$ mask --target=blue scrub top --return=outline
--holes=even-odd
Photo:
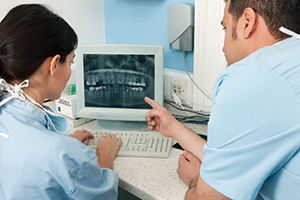
[[[83,199],[101,199],[105,200],[110,199],[117,199],[118,178],[118,174],[112,170],[99,167],[97,157],[93,150],[83,144],[78,140],[65,135],[48,130],[49,126],[45,115],[41,110],[34,106],[15,99],[12,99],[0,108],[0,132],[9,136],[7,138],[0,135],[0,199],[74,199],[78,200]]]
[[[300,155],[299,151],[300,145],[300,40],[287,39],[275,45],[262,48],[240,61],[228,67],[218,77],[213,90],[213,107],[208,127],[208,141],[203,150],[204,158],[200,173],[203,180],[212,187],[230,198],[240,200],[261,199],[280,200],[284,199],[293,200],[300,199]]]

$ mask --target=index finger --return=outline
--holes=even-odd
[[[149,98],[150,97],[145,97],[144,99],[146,103],[147,103],[154,109],[158,109],[162,106],[160,105],[155,101]]]
[[[188,161],[184,155],[182,154],[181,154],[178,160],[178,165],[182,164],[183,163]]]
[[[82,134],[80,135],[78,135],[78,140],[79,138],[82,142],[85,138],[89,137],[90,138],[94,138],[94,137],[90,132],[83,129],[81,130]]]
[[[87,137],[94,138],[94,136],[88,131],[84,129],[80,130],[84,133],[82,134],[87,134],[89,136]]]
[[[187,151],[186,151],[182,154],[186,159],[186,160],[190,161],[195,160],[199,160],[195,155]]]

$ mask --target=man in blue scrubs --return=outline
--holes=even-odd
[[[243,200],[258,199],[287,199],[291,200],[300,199],[299,189],[300,183],[300,34],[300,0],[286,1],[280,0],[228,0],[226,3],[224,16],[221,23],[225,30],[225,40],[223,48],[229,67],[220,74],[215,83],[212,95],[213,106],[208,127],[208,139],[207,143],[190,130],[178,122],[162,107],[148,98],[144,99],[154,108],[146,116],[150,129],[159,131],[166,136],[175,138],[186,151],[180,158],[178,171],[179,177],[190,187],[186,194],[186,199],[239,199]]]

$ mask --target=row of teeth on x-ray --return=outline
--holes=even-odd
[[[100,77],[92,75],[93,76],[88,77],[86,83],[87,86],[95,86],[102,82],[103,85],[112,85],[116,84],[123,85],[123,84],[131,86],[140,86],[144,87],[146,86],[146,82],[144,77],[129,76],[125,77],[125,76],[119,78],[111,77],[108,76],[107,79],[104,79],[100,80]]]
[[[145,95],[145,93],[149,88],[153,81],[151,77],[144,74],[130,71],[126,71],[126,73],[115,73],[111,72],[107,73],[99,73],[99,71],[92,71],[94,72],[87,73],[85,77],[85,90],[88,96],[92,98],[101,97],[118,97],[123,98],[121,97],[132,98],[143,98]]]
[[[122,85],[124,86],[118,86],[120,87],[116,86],[115,87],[113,86],[107,86],[91,87],[90,86],[89,91],[107,90],[111,90],[113,88],[118,91],[119,91],[119,90],[128,92],[133,91],[144,91],[144,88],[142,87],[133,87],[133,88],[126,86]]]
[[[145,93],[142,88],[130,88],[126,86],[122,85],[124,86],[109,86],[108,85],[107,90],[92,90],[86,91],[86,94],[91,98],[96,98],[111,97],[122,98],[118,100],[120,100],[123,98],[129,98],[128,100],[131,98],[143,98],[145,95]]]

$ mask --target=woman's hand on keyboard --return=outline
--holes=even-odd
[[[90,138],[94,138],[94,136],[88,131],[84,129],[80,130],[77,130],[73,133],[75,134],[70,134],[69,136],[77,139],[83,143],[83,144],[88,145],[89,141],[88,139]]]
[[[113,169],[113,161],[116,156],[117,153],[122,141],[121,139],[116,140],[116,135],[107,134],[106,136],[101,136],[99,142],[99,143],[96,149],[96,153],[98,157],[98,162],[100,167],[102,168],[106,168]]]

